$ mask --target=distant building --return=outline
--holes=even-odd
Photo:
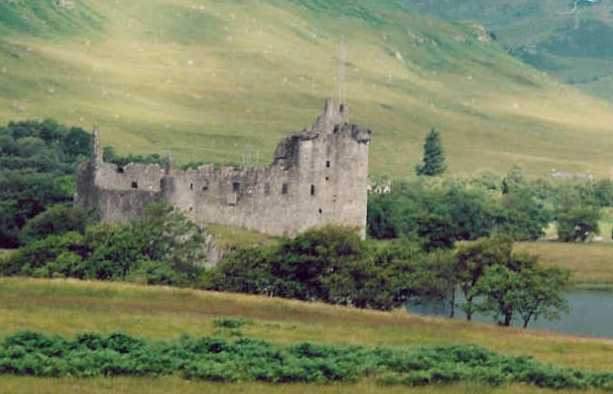
[[[123,167],[104,162],[98,132],[94,131],[93,157],[77,169],[76,205],[94,211],[101,222],[124,222],[140,217],[147,205],[156,202],[165,202],[178,208],[195,222],[228,225],[273,235],[293,236],[310,228],[330,224],[353,226],[365,237],[368,181],[368,153],[372,133],[348,122],[348,107],[327,99],[324,112],[310,129],[286,137],[277,147],[272,164],[266,167],[220,167],[207,164],[193,170],[177,170],[171,162],[165,169],[159,166],[133,163]]]

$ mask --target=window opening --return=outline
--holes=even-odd
[[[136,182],[132,182],[132,186],[131,184],[132,189],[138,189],[138,183]]]
[[[288,194],[288,184],[283,184],[282,187],[282,194]]]
[[[316,190],[315,185],[311,185],[311,189],[310,190],[311,196],[315,196],[316,192]]]

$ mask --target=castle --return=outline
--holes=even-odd
[[[156,202],[165,202],[179,209],[195,222],[227,225],[274,235],[293,236],[310,228],[331,224],[345,225],[358,228],[365,237],[366,225],[368,175],[368,154],[371,132],[348,122],[348,108],[329,99],[326,103],[324,112],[310,129],[290,135],[280,142],[275,152],[272,164],[266,167],[219,167],[212,165],[204,165],[196,169],[179,170],[171,163],[164,168],[157,165],[132,163],[122,167],[104,161],[98,133],[94,132],[92,158],[78,167],[76,205],[96,212],[98,220],[108,223],[125,222],[139,217],[147,205]]]

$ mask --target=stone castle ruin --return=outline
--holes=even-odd
[[[310,129],[290,135],[280,142],[275,152],[272,164],[266,167],[220,167],[213,165],[204,165],[196,169],[177,170],[172,163],[165,167],[133,163],[123,167],[104,161],[98,133],[94,132],[94,146],[92,159],[78,167],[76,205],[95,211],[99,221],[110,223],[129,221],[140,216],[147,205],[156,202],[165,202],[179,209],[195,222],[233,226],[277,236],[293,236],[310,228],[332,224],[356,227],[365,237],[366,223],[368,176],[368,155],[371,132],[348,122],[348,108],[329,99],[326,103],[324,112]]]

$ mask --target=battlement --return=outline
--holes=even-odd
[[[349,109],[344,105],[338,105],[327,99],[324,111],[317,119],[311,129],[292,134],[282,140],[277,147],[271,165],[264,167],[219,167],[206,164],[196,169],[176,170],[173,165],[163,168],[157,165],[129,164],[123,168],[103,161],[98,130],[94,131],[92,159],[78,168],[76,203],[82,207],[95,210],[100,221],[107,222],[125,222],[141,215],[146,205],[155,202],[166,202],[182,210],[194,221],[235,226],[268,234],[292,236],[313,227],[335,224],[357,227],[365,236],[368,177],[368,149],[372,133],[349,123]]]

